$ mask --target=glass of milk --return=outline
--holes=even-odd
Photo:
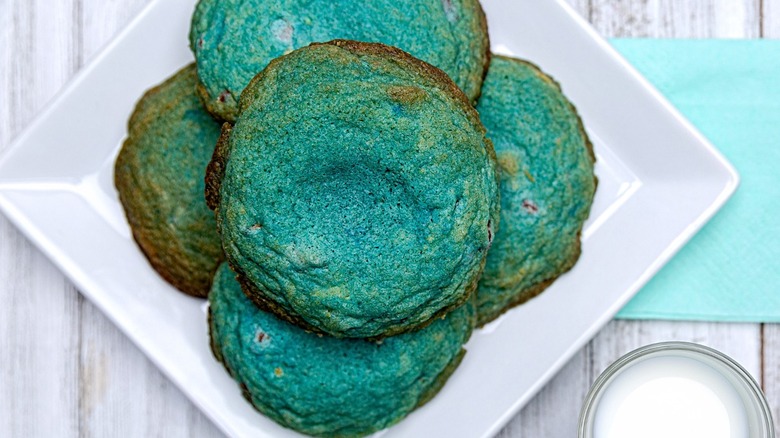
[[[642,347],[627,354],[608,367],[597,379],[586,398],[579,422],[579,438],[775,438],[775,431],[770,409],[761,390],[753,378],[734,360],[711,348],[687,342],[663,342]]]

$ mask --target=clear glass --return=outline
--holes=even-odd
[[[685,357],[697,360],[713,368],[731,383],[741,398],[747,415],[751,438],[775,438],[775,429],[770,409],[762,391],[751,375],[733,359],[714,349],[693,343],[673,341],[653,344],[645,346],[628,353],[609,366],[595,381],[586,398],[580,415],[578,433],[578,438],[599,438],[594,433],[594,424],[599,403],[609,386],[620,373],[639,361],[652,357],[667,356]]]

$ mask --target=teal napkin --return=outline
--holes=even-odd
[[[780,322],[780,40],[650,40],[620,39],[612,41],[613,46],[671,101],[736,167],[741,177],[741,185],[728,203],[620,312],[618,318],[761,322]]]

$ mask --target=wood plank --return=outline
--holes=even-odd
[[[0,217],[0,298],[0,350],[4,353],[0,368],[0,436],[78,436],[78,361],[79,295],[52,264],[29,243],[4,217]],[[0,153],[8,147],[10,142],[53,96],[76,69],[77,50],[73,45],[73,0],[50,1],[46,0],[6,0],[0,8],[0,22],[3,28],[0,43],[0,141]]]
[[[565,0],[571,6],[586,20],[590,21],[591,9],[591,0]]]
[[[763,347],[762,377],[761,382],[774,419],[777,426],[780,426],[780,324],[765,324],[762,329]]]
[[[577,435],[577,422],[582,403],[591,385],[590,376],[592,372],[591,354],[590,347],[586,347],[579,352],[543,390],[498,434],[499,438],[538,437],[573,437]]]
[[[780,0],[762,0],[762,13],[763,17],[762,24],[762,37],[769,38],[780,38]]]
[[[672,0],[592,0],[592,23],[601,34],[610,37],[695,38],[733,38],[742,37],[751,38],[758,37],[760,32],[760,0],[688,0],[684,1]]]
[[[78,432],[78,372],[79,331],[78,294],[55,267],[20,234],[5,218],[0,216],[0,297],[4,305],[0,309],[0,349],[3,353],[3,361],[0,367],[0,435],[20,437],[35,436],[76,436]]]
[[[122,332],[95,307],[84,300],[82,308],[82,340],[80,377],[82,384],[82,395],[80,409],[82,430],[80,436],[91,437],[127,436],[192,437],[221,437],[221,433],[179,390],[176,386],[159,371],[129,340]]]
[[[627,321],[619,320],[611,322],[591,343],[593,354],[592,381],[615,360],[629,351],[651,343],[674,340],[692,342],[709,346],[723,352],[738,361],[757,379],[761,376],[761,341],[760,326],[756,324],[710,323],[701,323],[666,321]]]
[[[77,69],[77,49],[74,45],[74,28],[73,11],[77,0],[67,0],[59,1],[54,4],[45,0],[7,0],[0,10],[0,21],[3,25],[3,37],[0,43],[0,54],[4,67],[0,72],[0,86],[4,93],[0,103],[0,153],[8,146],[12,138],[38,114],[42,108],[56,93]]]
[[[18,33],[17,26],[14,25],[14,16],[19,15],[18,8],[12,4],[0,8],[0,67],[0,91],[6,93],[12,91],[11,82],[14,72],[12,61],[17,55],[14,48],[17,43],[14,40]],[[0,154],[9,144],[12,137],[16,131],[10,116],[11,110],[14,106],[10,95],[4,94],[5,98],[0,101]]]
[[[134,19],[151,0],[115,0],[111,1],[101,0],[80,0],[81,8],[81,15],[80,24],[82,29],[81,41],[83,56],[87,63],[93,57]],[[186,35],[183,40],[186,44]]]

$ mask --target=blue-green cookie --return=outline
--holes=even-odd
[[[444,70],[474,103],[477,99],[489,58],[489,44],[485,17],[478,0],[373,0],[368,2],[348,0],[200,0],[194,13],[190,35],[190,44],[197,60],[201,96],[210,112],[227,121],[234,121],[237,114],[239,96],[251,79],[273,59],[314,42],[342,39],[384,43],[401,49]]]
[[[127,138],[115,163],[115,184],[135,239],[155,270],[172,285],[191,295],[205,297],[210,287],[212,275],[224,258],[214,216],[207,206],[203,196],[205,172],[220,133],[220,125],[204,109],[196,93],[197,79],[194,65],[190,65],[159,86],[147,92],[139,102],[129,122]]]
[[[437,393],[460,362],[465,352],[461,346],[469,339],[476,317],[473,299],[466,304],[422,330],[385,339],[381,342],[334,338],[307,332],[255,307],[243,293],[234,273],[225,264],[218,270],[209,299],[210,303],[209,320],[212,350],[217,358],[240,385],[244,395],[259,411],[285,427],[316,436],[362,436],[392,425],[429,400]]]
[[[512,58],[493,56],[477,108],[497,152],[501,179],[501,225],[488,256],[486,267],[478,289],[478,312],[480,325],[492,320],[509,308],[534,297],[575,264],[580,254],[580,232],[589,214],[596,187],[594,172],[595,156],[581,121],[573,105],[568,101],[555,81],[530,63]]]
[[[475,289],[498,219],[498,192],[494,151],[474,108],[443,72],[387,45],[336,41],[302,48],[274,61],[253,81],[242,96],[241,112],[234,127],[224,132],[207,177],[207,197],[218,212],[218,224],[228,261],[240,275],[247,294],[260,306],[305,328],[339,337],[383,337],[417,328],[463,303]]]

